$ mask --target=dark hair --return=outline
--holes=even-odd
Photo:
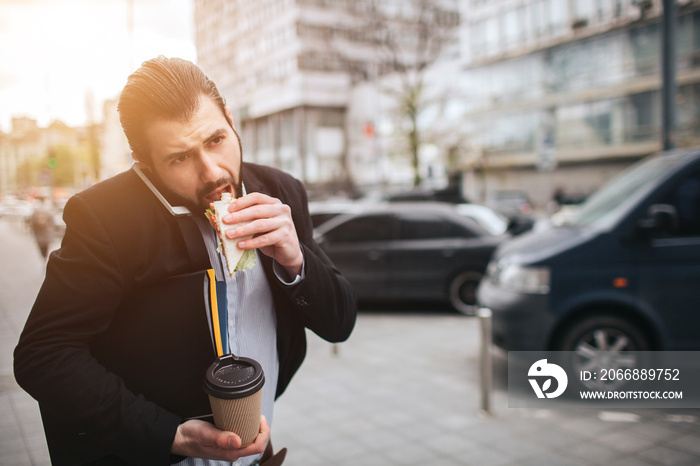
[[[119,98],[117,109],[122,127],[132,151],[141,159],[148,157],[149,149],[145,139],[144,130],[148,122],[154,119],[166,119],[187,121],[199,107],[201,95],[210,97],[226,117],[225,101],[212,81],[193,63],[182,59],[159,56],[143,63],[141,67],[131,74]]]

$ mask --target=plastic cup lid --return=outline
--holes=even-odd
[[[207,370],[204,385],[205,392],[212,396],[223,399],[233,399],[242,398],[256,393],[264,384],[265,379],[262,367],[258,362],[253,359],[244,357],[237,357],[231,354],[219,357]]]

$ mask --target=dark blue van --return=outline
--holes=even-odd
[[[573,220],[564,226],[529,233],[502,244],[496,251],[478,290],[479,303],[493,311],[493,339],[496,346],[515,351],[573,351],[593,357],[599,351],[700,350],[700,149],[672,151],[648,157],[613,179],[587,200]]]

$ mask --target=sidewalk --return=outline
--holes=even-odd
[[[492,417],[479,412],[478,346],[479,336],[477,319],[444,312],[409,313],[361,312],[355,332],[348,342],[336,346],[325,342],[309,332],[308,358],[276,406],[272,435],[276,448],[288,447],[287,466],[458,465],[700,465],[700,410],[619,410],[601,411],[590,409],[540,410],[507,408],[504,377],[505,357],[495,353],[495,388]],[[0,357],[0,465],[48,465],[49,461],[37,404],[17,386],[12,375],[12,351],[43,277],[43,262],[31,237],[0,221]]]
[[[495,390],[492,416],[485,416],[479,412],[478,345],[479,331],[477,319],[449,314],[382,314],[363,312],[350,342],[341,345],[338,356],[333,354],[331,345],[310,334],[309,357],[289,389],[277,403],[273,432],[275,446],[288,446],[290,465],[558,465],[700,465],[700,410],[620,410],[600,411],[592,409],[542,410],[507,408],[505,385],[506,360],[504,354],[495,352]]]
[[[44,275],[44,262],[31,234],[21,228],[18,224],[0,220],[0,297],[0,465],[46,465],[50,464],[45,438],[37,404],[32,398],[19,388],[14,379],[12,368],[12,353]]]

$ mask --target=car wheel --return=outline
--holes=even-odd
[[[591,374],[590,380],[582,380],[581,384],[586,388],[596,390],[616,390],[627,384],[627,381],[614,378],[603,379],[603,370],[631,369],[638,368],[642,365],[641,356],[631,352],[650,351],[651,347],[648,336],[637,326],[619,317],[602,315],[589,318],[580,321],[573,325],[566,333],[559,348],[563,351],[571,352],[566,363],[569,367],[573,374],[580,374],[583,370]]]
[[[476,271],[467,271],[459,274],[455,277],[450,284],[448,291],[448,296],[450,304],[454,309],[466,315],[475,315],[478,307],[476,300],[476,290],[484,274]]]

